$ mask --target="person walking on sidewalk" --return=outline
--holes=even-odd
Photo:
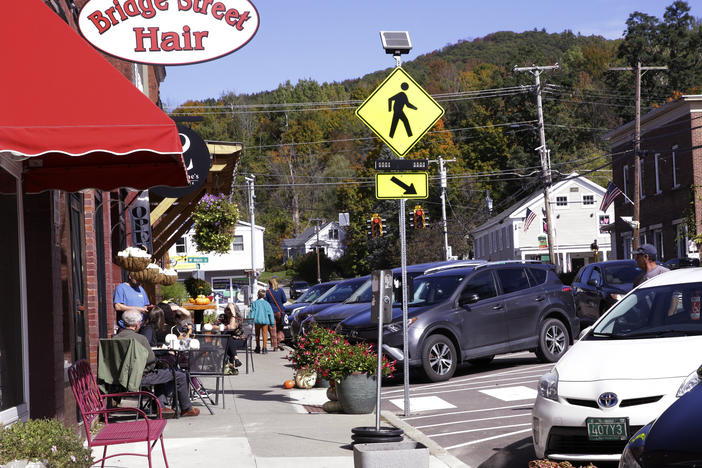
[[[266,299],[270,305],[274,312],[275,322],[271,330],[271,342],[273,350],[284,350],[282,343],[284,338],[282,322],[283,306],[287,299],[284,290],[278,286],[277,281],[274,277],[269,280],[269,288],[266,292]]]
[[[274,326],[275,320],[273,310],[268,302],[264,299],[266,295],[266,290],[258,290],[258,299],[251,304],[250,315],[255,325],[256,343],[255,353],[261,353],[266,354],[267,350],[266,348],[268,337],[269,326]],[[263,348],[260,347],[261,334],[263,339]]]

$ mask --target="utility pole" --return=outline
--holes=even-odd
[[[558,267],[559,261],[554,255],[553,238],[553,232],[550,199],[549,191],[552,181],[550,163],[550,156],[546,144],[544,124],[543,117],[540,76],[543,71],[557,70],[560,65],[556,64],[549,66],[514,67],[513,72],[530,72],[535,78],[535,87],[537,100],[538,126],[541,146],[537,148],[540,153],[542,171],[543,189],[547,229],[546,230],[549,255],[549,260]]]
[[[617,71],[636,71],[635,82],[635,121],[634,146],[634,160],[635,164],[634,187],[634,212],[633,219],[634,229],[632,243],[633,251],[639,247],[640,209],[641,190],[640,183],[641,166],[640,155],[640,107],[641,81],[642,71],[655,70],[667,70],[668,66],[662,66],[642,67],[640,60],[635,67],[612,67],[608,70]],[[627,187],[624,187],[625,192]]]
[[[315,222],[316,242],[315,246],[317,261],[317,278],[318,284],[321,283],[320,257],[319,250],[319,223],[325,221],[320,218],[314,218],[309,220]]]
[[[450,248],[448,244],[447,222],[446,213],[446,198],[447,176],[447,172],[444,163],[455,162],[457,159],[445,160],[440,156],[438,160],[439,164],[441,188],[442,216],[442,225],[444,241],[444,259],[448,261],[451,255]],[[429,161],[433,163],[437,161]]]
[[[254,232],[255,220],[254,202],[255,198],[254,187],[255,177],[252,173],[249,177],[244,177],[248,187],[248,197],[249,205],[251,241],[251,275],[249,279],[249,306],[255,300],[254,296],[255,292],[256,277],[255,258],[255,236]]]

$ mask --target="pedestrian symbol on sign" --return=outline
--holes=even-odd
[[[356,115],[372,130],[400,157],[404,157],[411,149],[437,122],[444,114],[444,109],[401,68],[396,68],[356,110]],[[398,131],[397,126],[401,122],[403,127]]]
[[[409,86],[405,81],[401,85],[402,91],[388,99],[388,112],[392,111],[393,114],[389,137],[393,138],[399,120],[402,120],[406,130],[407,136],[411,137],[412,133],[408,118],[405,114],[403,109],[406,105],[410,109],[418,110],[415,106],[410,103],[408,98],[404,91],[408,90]]]

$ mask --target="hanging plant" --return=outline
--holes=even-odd
[[[207,194],[201,199],[192,215],[195,222],[195,233],[193,238],[199,252],[224,254],[230,251],[233,243],[235,226],[239,217],[238,206],[223,194],[215,195]]]

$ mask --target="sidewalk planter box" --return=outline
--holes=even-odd
[[[413,441],[404,441],[406,442],[388,443],[360,444],[354,444],[354,468],[428,468],[430,459],[429,453],[429,449],[421,443]]]
[[[335,384],[335,387],[338,399],[345,413],[350,414],[369,414],[375,409],[377,392],[377,381],[376,376],[364,374],[351,374]]]

